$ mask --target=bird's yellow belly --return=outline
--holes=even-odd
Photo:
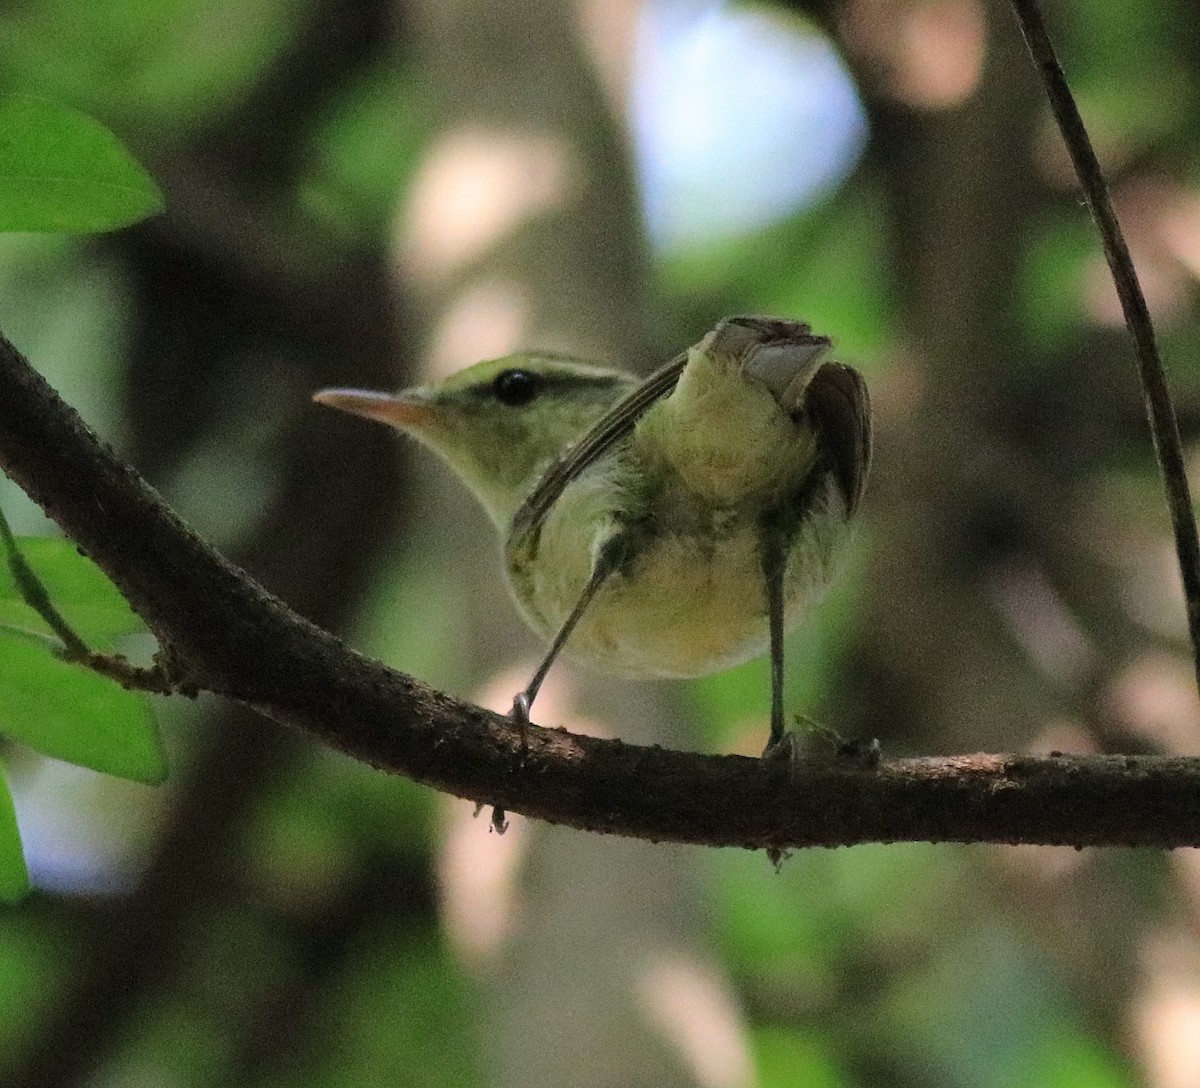
[[[638,677],[696,677],[729,668],[765,653],[770,645],[766,597],[755,532],[748,523],[714,536],[669,535],[652,543],[625,571],[612,574],[593,599],[564,647],[564,656],[602,670]],[[784,589],[785,628],[793,628],[827,583],[832,541],[802,532],[792,547]],[[551,639],[578,599],[586,578],[582,554],[578,564],[558,562],[541,567],[560,574],[575,566],[574,578],[534,581],[531,597],[521,602],[533,627]]]
[[[599,593],[568,642],[565,654],[605,669],[629,675],[652,677],[695,677],[730,667],[766,652],[769,638],[766,603],[759,563],[750,533],[723,542],[721,548],[701,550],[678,538],[659,545],[634,566],[628,576],[617,575]]]
[[[600,586],[563,647],[564,656],[603,670],[638,677],[696,677],[729,668],[767,652],[770,639],[765,583],[759,547],[764,499],[756,496],[728,506],[694,492],[677,473],[669,472],[640,517],[614,505],[611,496],[625,492],[612,477],[621,467],[617,462],[574,481],[544,520],[535,561],[510,558],[509,576],[514,595],[531,626],[550,641],[575,607],[607,542],[624,541],[628,556]],[[794,627],[828,584],[834,556],[847,531],[845,501],[831,473],[823,475],[806,495],[806,514],[793,529],[783,581],[784,630]],[[796,466],[788,466],[787,479],[800,473]]]

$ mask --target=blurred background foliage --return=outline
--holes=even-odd
[[[878,423],[877,459],[864,528],[841,583],[789,645],[789,706],[851,736],[879,736],[888,755],[976,750],[1195,751],[1200,730],[1165,513],[1114,294],[1012,18],[1000,0],[801,0],[744,6],[696,0],[160,0],[10,0],[0,18],[0,91],[40,94],[93,114],[115,129],[165,187],[167,214],[109,237],[0,237],[0,325],[90,423],[132,460],[194,524],[300,611],[431,684],[504,707],[536,653],[504,598],[490,529],[443,471],[386,434],[311,407],[308,394],[327,384],[388,388],[522,346],[564,348],[646,371],[730,312],[775,312],[810,320],[869,376]],[[1195,853],[887,846],[794,855],[777,874],[761,856],[622,843],[520,823],[500,839],[465,806],[358,765],[227,705],[158,705],[173,771],[166,787],[136,786],[4,746],[36,892],[0,915],[0,1084],[25,1086],[676,1085],[847,1088],[1189,1088],[1200,1082],[1200,867]],[[1186,441],[1197,438],[1200,240],[1200,59],[1194,3],[1063,0],[1047,12],[1109,177],[1169,363]],[[754,752],[766,734],[767,670],[756,663],[691,685],[606,684],[563,667],[540,701],[541,721],[681,746]],[[53,532],[7,482],[0,498],[20,532]]]

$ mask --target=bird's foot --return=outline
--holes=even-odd
[[[794,730],[774,730],[762,754],[764,760],[786,760],[794,766],[808,757],[827,758],[829,754],[838,759],[868,767],[878,766],[881,756],[881,747],[878,738],[845,738],[834,729],[803,715],[796,715]]]
[[[520,736],[520,756],[523,761],[528,749],[528,730],[531,725],[530,711],[532,701],[527,691],[522,691],[514,697],[513,704],[508,716],[517,728]],[[491,830],[501,835],[506,832],[509,826],[505,808],[493,805],[490,823]],[[477,817],[485,806],[481,803],[476,805],[475,813]]]
[[[782,847],[771,846],[766,848],[767,857],[778,875],[782,871],[783,864],[791,855],[791,851]]]
[[[879,739],[845,739],[833,729],[802,715],[796,715],[797,730],[772,729],[772,735],[764,749],[761,758],[771,762],[786,761],[790,776],[794,776],[797,769],[804,760],[814,755],[814,742],[819,742],[831,748],[834,759],[855,763],[868,768],[875,768],[881,760]],[[783,863],[790,855],[790,851],[783,847],[770,846],[766,850],[768,859],[776,871],[781,872]]]
[[[507,820],[506,811],[502,806],[493,806],[490,821],[490,829],[501,835],[507,831],[509,825]],[[486,806],[483,802],[477,802],[473,814],[476,819]]]
[[[795,731],[785,730],[771,737],[764,748],[761,756],[763,760],[772,762],[785,761],[791,766],[796,764],[800,758],[800,746]]]
[[[513,704],[508,716],[517,728],[520,740],[519,757],[523,764],[529,750],[529,730],[532,725],[531,714],[532,699],[528,690],[520,691],[514,698]]]
[[[531,708],[531,700],[527,691],[522,691],[515,696],[509,716],[519,728],[523,730],[531,724],[530,712]]]
[[[879,765],[881,758],[881,746],[878,738],[856,738],[846,739],[838,738],[835,748],[835,755],[840,759],[859,764],[867,768],[873,768]]]
[[[761,758],[768,761],[786,761],[792,770],[812,753],[813,738],[829,736],[833,732],[805,715],[796,715],[794,719],[795,729],[784,729],[782,722],[773,721],[770,737],[762,753]]]
[[[531,701],[527,691],[522,691],[514,697],[512,708],[508,716],[517,728],[521,738],[521,756],[523,760],[528,745],[527,729],[531,724],[530,713]],[[490,829],[501,836],[506,832],[509,826],[505,809],[498,805],[491,808]],[[477,818],[486,806],[483,802],[477,802],[473,814]]]

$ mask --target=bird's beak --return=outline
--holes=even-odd
[[[312,400],[317,403],[369,418],[401,429],[418,431],[427,429],[439,419],[436,403],[428,395],[419,390],[404,391],[396,394],[361,390],[336,388],[321,390],[313,395]]]

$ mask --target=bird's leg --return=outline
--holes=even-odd
[[[604,565],[602,552],[601,561],[597,562],[579,599],[557,633],[544,658],[526,688],[515,696],[510,716],[521,732],[523,754],[526,747],[526,728],[531,724],[530,711],[537,694],[551,667],[594,595],[613,568],[613,565]],[[499,806],[493,806],[491,822],[492,829],[503,835],[508,826],[505,809]]]
[[[779,533],[767,529],[760,539],[760,558],[768,614],[771,674],[771,719],[769,740],[763,752],[763,758],[786,757],[790,759],[795,757],[794,738],[784,727],[783,681],[784,677],[784,579],[788,554]]]
[[[607,578],[619,564],[620,551],[610,542],[600,552],[591,574],[578,600],[555,636],[544,658],[526,688],[515,696],[510,716],[521,732],[523,751],[526,744],[525,730],[531,723],[530,714],[531,708],[541,686],[554,662],[597,591]],[[502,835],[508,827],[505,809],[499,806],[493,806],[491,822],[492,829]]]
[[[800,744],[795,733],[786,729],[784,723],[783,687],[784,669],[784,581],[788,557],[787,536],[768,524],[761,533],[759,546],[769,625],[772,698],[770,736],[762,754],[763,759],[785,759],[794,767],[801,757]],[[827,736],[832,741],[836,757],[867,767],[876,767],[880,761],[880,745],[878,740],[846,740],[832,730],[806,718],[810,733]]]
[[[515,696],[510,717],[521,727],[529,725],[532,705],[550,669],[599,588],[619,565],[623,550],[621,538],[617,536],[601,549],[589,578],[578,600],[556,634],[544,658],[526,688]]]
[[[530,711],[541,686],[554,662],[596,593],[610,575],[619,567],[624,555],[624,538],[618,534],[612,538],[601,548],[589,577],[576,603],[556,634],[545,656],[526,688],[515,696],[510,716],[521,732],[523,749],[526,743],[526,728],[531,724]],[[494,806],[490,826],[501,835],[507,830],[506,812],[502,807]]]

